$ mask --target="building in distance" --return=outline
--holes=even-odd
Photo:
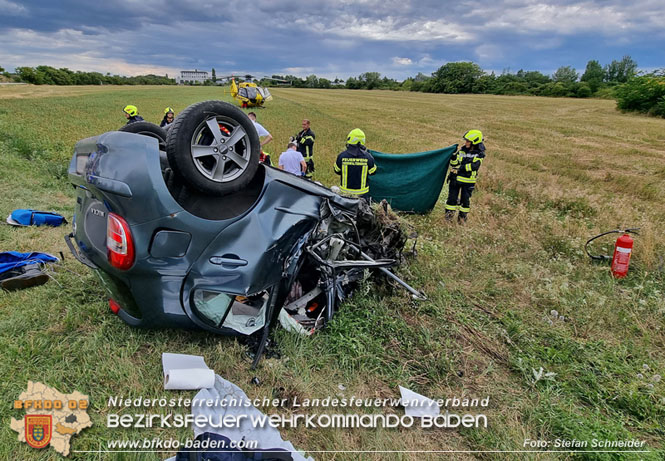
[[[208,71],[201,71],[194,69],[196,70],[185,70],[181,71],[178,80],[178,84],[182,84],[195,83],[202,84],[210,79]]]

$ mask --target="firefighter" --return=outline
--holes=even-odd
[[[175,114],[173,108],[167,106],[164,110],[164,116],[160,124],[160,127],[167,129],[174,122]]]
[[[354,129],[347,135],[346,145],[347,149],[338,155],[334,168],[335,173],[341,176],[341,191],[344,193],[365,198],[369,197],[369,175],[373,175],[377,169],[374,159],[365,146],[366,137],[363,131],[359,129]]]
[[[123,111],[127,120],[127,124],[128,124],[139,121],[143,121],[145,119],[139,115],[138,114],[138,110],[136,106],[132,105],[128,105],[123,108]]]
[[[469,130],[463,136],[465,143],[463,147],[457,152],[453,156],[450,161],[450,166],[451,170],[448,177],[449,187],[449,195],[445,207],[445,214],[446,220],[451,221],[455,215],[455,211],[459,211],[458,216],[458,222],[466,222],[467,216],[470,209],[470,198],[475,187],[478,171],[485,156],[485,148],[481,131],[477,130]]]
[[[305,174],[305,178],[311,179],[315,170],[313,158],[313,147],[315,139],[315,135],[310,126],[310,121],[307,119],[303,119],[302,124],[302,130],[293,138],[297,145],[297,150],[301,153],[307,165],[307,171]]]

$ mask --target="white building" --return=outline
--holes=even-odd
[[[180,71],[180,76],[178,80],[178,84],[183,84],[192,82],[193,83],[199,83],[201,84],[210,79],[207,71],[191,70]]]

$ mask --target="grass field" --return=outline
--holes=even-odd
[[[404,279],[428,293],[429,301],[415,303],[404,292],[378,293],[368,288],[348,302],[329,327],[309,340],[276,331],[281,358],[264,360],[257,371],[250,370],[245,348],[232,339],[200,332],[135,330],[108,312],[107,301],[96,275],[67,255],[63,236],[69,229],[15,228],[0,225],[0,250],[65,252],[65,260],[45,286],[0,295],[0,393],[6,403],[0,407],[0,460],[59,459],[52,449],[37,451],[17,442],[8,420],[23,416],[10,405],[30,380],[40,381],[65,392],[80,391],[90,396],[93,426],[73,438],[72,450],[104,450],[109,440],[123,438],[190,437],[190,429],[107,430],[107,398],[114,395],[157,397],[195,394],[162,390],[161,352],[198,353],[219,374],[239,385],[252,397],[284,395],[318,399],[329,396],[398,397],[398,384],[434,398],[489,396],[488,429],[442,430],[282,430],[283,436],[318,459],[495,459],[494,450],[524,450],[524,440],[644,439],[649,453],[503,454],[508,459],[664,459],[665,367],[665,203],[665,120],[618,113],[612,101],[476,95],[436,95],[375,91],[274,89],[274,101],[258,111],[258,119],[276,138],[267,150],[278,154],[306,116],[316,134],[317,179],[329,186],[336,183],[331,165],[351,128],[364,128],[371,148],[385,152],[417,152],[454,144],[467,129],[478,128],[484,132],[488,149],[466,226],[445,223],[443,209],[447,189],[431,215],[403,217],[418,231],[418,258],[399,269]],[[65,172],[76,140],[118,128],[124,123],[121,107],[134,103],[147,120],[158,122],[166,105],[180,111],[193,102],[209,99],[230,99],[217,88],[163,87],[22,87],[0,88],[0,216],[3,220],[12,209],[26,207],[58,211],[71,218],[75,198]],[[582,252],[587,237],[618,227],[641,227],[627,279],[612,280],[607,266],[592,264]],[[315,453],[328,450],[455,450],[447,454],[384,454]],[[164,459],[170,454],[72,454],[71,459]],[[541,367],[549,378],[535,379]]]

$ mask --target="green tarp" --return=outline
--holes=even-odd
[[[370,178],[370,194],[373,200],[378,201],[386,199],[393,209],[398,210],[419,213],[426,213],[432,210],[438,199],[446,177],[450,157],[457,149],[457,144],[444,148],[425,152],[406,154],[388,154],[375,151],[371,151],[377,166],[377,173]]]

